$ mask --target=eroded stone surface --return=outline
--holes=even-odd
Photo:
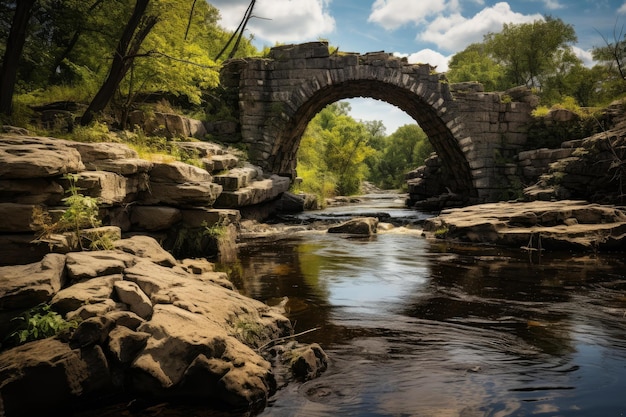
[[[536,249],[540,238],[542,249],[571,249],[586,250],[609,249],[624,249],[626,245],[626,210],[622,207],[598,205],[580,201],[565,200],[553,202],[538,201],[525,203],[512,203],[508,202],[485,204],[445,210],[439,216],[427,220],[424,225],[424,230],[438,237],[478,243],[486,243],[516,247],[527,247]]]

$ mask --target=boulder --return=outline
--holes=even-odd
[[[14,179],[0,180],[0,203],[13,203],[30,205],[34,204],[59,205],[64,195],[64,191],[62,186],[57,182],[51,179],[43,178],[35,178],[31,179]]]
[[[104,171],[84,171],[76,175],[75,186],[79,188],[83,194],[98,199],[99,203],[107,205],[120,204],[124,202],[128,202],[129,198],[145,188],[140,182],[112,172]],[[65,189],[69,189],[71,184],[66,180],[62,180],[61,183]]]
[[[152,183],[175,183],[179,184],[199,182],[212,182],[212,177],[206,170],[181,162],[176,161],[171,163],[155,163],[150,173]]]
[[[136,228],[148,231],[153,231],[166,230],[182,220],[182,215],[180,209],[172,207],[162,206],[134,206],[132,209],[130,219],[132,225]]]
[[[115,327],[109,334],[108,349],[112,354],[116,360],[123,364],[129,364],[145,346],[150,335],[147,333],[134,331],[127,327],[122,325]]]
[[[11,310],[26,309],[48,301],[64,286],[66,278],[65,267],[65,255],[57,254],[47,254],[42,261],[25,265],[8,266],[0,267],[0,310]]]
[[[120,273],[116,275],[104,276],[83,281],[63,289],[52,297],[51,304],[54,310],[64,314],[77,310],[82,306],[88,304],[94,304],[103,302],[110,298],[113,292],[114,284],[124,278]]]
[[[150,192],[143,197],[143,203],[154,205],[161,204],[180,206],[186,206],[201,205],[212,206],[222,191],[221,186],[209,181],[203,182],[172,183],[154,182],[150,182]]]
[[[136,259],[132,256],[120,251],[106,250],[101,251],[91,251],[75,252],[67,254],[66,263],[67,271],[69,278],[76,282],[104,276],[122,274],[126,267],[133,265]]]
[[[34,232],[34,226],[32,225],[33,215],[35,208],[33,204],[1,203],[0,204],[0,232],[5,233],[17,233]]]
[[[87,396],[111,387],[111,379],[105,356],[101,348],[97,345],[82,349],[73,349],[67,344],[53,338],[40,340],[0,353],[0,410],[4,416],[20,416],[51,415],[51,410],[55,410],[55,414],[72,415],[72,405],[82,396]]]
[[[139,287],[136,283],[128,281],[119,281],[114,283],[115,292],[120,301],[128,305],[131,311],[140,317],[147,320],[151,317],[153,311],[152,304],[147,296]]]
[[[71,346],[76,347],[83,348],[95,345],[101,345],[107,340],[109,332],[110,332],[114,325],[112,320],[104,316],[98,316],[85,319],[78,326],[71,336],[70,341]]]
[[[155,239],[148,236],[137,235],[126,239],[119,240],[114,243],[115,248],[119,250],[136,256],[140,258],[145,258],[159,265],[168,266],[173,266],[177,264],[176,259],[168,252],[163,249]]]
[[[329,227],[328,229],[328,233],[341,233],[355,235],[363,235],[370,236],[376,233],[379,219],[374,217],[364,217],[360,218],[355,218],[347,221],[338,225]]]
[[[80,142],[71,141],[67,145],[72,148],[76,149],[80,153],[83,163],[88,164],[98,163],[98,161],[107,161],[134,158],[138,158],[137,152],[129,147],[127,144],[115,142]]]
[[[71,146],[74,142],[58,139],[41,137],[19,136],[0,135],[0,179],[21,179],[54,177],[70,173],[74,173],[85,169],[79,152]]]
[[[328,365],[328,358],[326,354],[318,344],[313,344],[295,348],[287,352],[284,356],[287,356],[289,360],[291,370],[295,378],[302,380],[309,380],[320,376],[326,369]]]

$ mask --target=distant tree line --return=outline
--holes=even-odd
[[[474,43],[452,57],[447,75],[450,82],[479,81],[484,85],[487,91],[503,91],[509,88],[522,85],[534,88],[545,105],[552,105],[572,96],[580,106],[600,106],[622,96],[626,91],[625,71],[626,43],[622,32],[614,33],[614,39],[610,41],[605,37],[605,44],[595,47],[592,52],[594,60],[598,62],[593,68],[588,68],[574,53],[571,46],[578,40],[573,27],[559,19],[548,16],[542,20],[521,24],[504,24],[500,32],[485,35],[482,43]]]

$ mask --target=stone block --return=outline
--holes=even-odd
[[[206,205],[211,206],[222,191],[222,186],[211,182],[193,182],[180,184],[176,183],[150,182],[150,193],[144,196],[142,202],[146,204],[162,204],[178,206],[197,205]]]
[[[0,203],[0,232],[7,233],[14,233],[33,232],[33,226],[31,226],[33,210],[35,206],[32,204]]]
[[[65,196],[63,187],[55,181],[51,179],[39,178],[33,179],[14,179],[0,180],[0,203],[39,204],[58,205]]]
[[[237,225],[241,221],[241,216],[239,210],[223,209],[196,208],[192,209],[182,209],[183,224],[185,227],[192,228],[196,228],[218,224],[224,225],[233,224]]]
[[[179,209],[173,207],[161,206],[138,206],[136,205],[131,208],[130,220],[133,228],[138,229],[152,231],[167,230],[182,220],[182,215]]]
[[[225,154],[223,155],[215,155],[211,157],[213,164],[213,172],[227,170],[236,167],[240,160],[236,156],[229,154]]]

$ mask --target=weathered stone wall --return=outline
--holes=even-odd
[[[535,101],[526,89],[515,89],[505,93],[484,93],[481,85],[474,83],[449,85],[444,75],[436,73],[434,68],[426,64],[410,64],[405,60],[383,52],[363,54],[341,53],[330,54],[326,42],[315,42],[301,45],[286,45],[273,48],[266,59],[233,60],[226,63],[222,72],[222,83],[226,88],[238,91],[241,140],[249,148],[249,156],[255,163],[272,172],[292,176],[295,170],[296,154],[301,136],[309,121],[326,105],[345,98],[368,97],[381,100],[397,106],[413,117],[426,133],[451,174],[447,188],[481,201],[496,200],[509,186],[507,172],[511,170],[514,155],[521,150],[526,140],[525,128]]]

